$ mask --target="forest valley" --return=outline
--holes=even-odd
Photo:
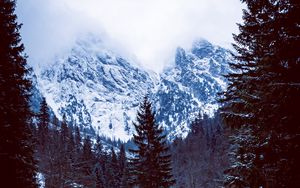
[[[82,135],[77,125],[67,124],[65,120],[61,122],[54,117],[51,119],[49,115],[49,110],[45,100],[43,100],[40,111],[36,116],[37,123],[32,129],[37,148],[36,157],[38,160],[39,171],[43,174],[46,187],[81,187],[131,187],[138,182],[135,178],[136,174],[135,164],[139,159],[143,144],[147,144],[152,142],[160,145],[161,151],[155,149],[149,153],[149,157],[145,156],[145,169],[138,170],[151,176],[146,178],[145,182],[140,182],[140,185],[149,185],[149,187],[168,187],[176,182],[175,187],[215,187],[220,185],[223,172],[229,163],[227,155],[229,143],[225,131],[222,127],[220,117],[216,115],[214,118],[210,118],[206,115],[203,117],[199,116],[191,125],[191,132],[185,139],[177,138],[171,143],[166,140],[160,128],[155,125],[154,118],[149,101],[145,101],[141,104],[141,108],[138,112],[137,132],[148,132],[151,136],[151,129],[145,127],[141,130],[142,125],[146,125],[145,121],[150,121],[149,125],[155,127],[156,133],[152,136],[153,140],[142,141],[142,135],[135,135],[133,139],[126,143],[118,141],[114,141],[98,136],[94,140],[88,135]],[[147,160],[155,158],[155,156],[162,156],[166,162],[162,162],[162,167],[167,166],[166,170],[160,170],[167,172],[167,175],[163,176],[153,170],[157,169],[159,165]],[[151,185],[151,183],[159,183],[159,179],[166,180],[170,180],[157,185]],[[103,142],[107,143],[112,147],[105,149]],[[139,182],[143,179],[143,175],[138,175]],[[166,156],[164,150],[168,151]]]
[[[300,4],[297,0],[262,0],[258,1],[242,0],[246,7],[243,11],[243,23],[238,24],[239,33],[234,35],[235,58],[239,61],[230,65],[235,71],[224,76],[229,80],[227,90],[219,95],[220,108],[212,118],[200,113],[190,125],[191,130],[186,138],[176,138],[171,141],[167,139],[167,134],[161,126],[157,124],[151,102],[147,96],[141,101],[134,124],[135,132],[128,144],[83,132],[79,129],[80,125],[66,121],[65,116],[61,122],[55,116],[51,116],[45,98],[41,103],[39,112],[35,115],[30,109],[31,81],[27,76],[31,71],[27,64],[20,33],[21,24],[17,23],[14,0],[0,0],[0,168],[0,187],[26,188],[37,187],[42,183],[46,187],[103,187],[108,188],[129,187],[152,188],[177,187],[202,188],[216,187],[237,188],[293,188],[300,187],[300,118],[299,114],[300,98]]]

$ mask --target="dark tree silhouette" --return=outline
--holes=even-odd
[[[95,160],[94,159],[94,155],[92,151],[92,146],[91,141],[89,136],[88,136],[84,139],[83,144],[83,149],[82,154],[80,160],[80,173],[79,182],[85,186],[87,187],[91,187],[94,184],[93,179],[93,164]]]
[[[258,1],[242,0],[247,6],[247,10],[244,10],[244,23],[239,25],[240,33],[234,36],[235,43],[234,46],[238,53],[236,57],[241,63],[230,65],[238,71],[228,75],[229,83],[228,90],[221,101],[223,102],[222,114],[228,126],[234,128],[235,133],[232,137],[233,151],[232,161],[233,165],[226,172],[225,186],[230,187],[300,187],[299,159],[299,152],[300,131],[298,109],[300,105],[300,79],[299,75],[300,67],[299,48],[300,50],[300,15],[299,17],[300,6],[299,2],[294,0],[272,1],[266,0]]]
[[[146,96],[141,104],[139,110],[137,114],[137,123],[134,123],[135,128],[137,133],[133,135],[133,140],[137,148],[130,150],[134,157],[130,159],[131,163],[131,169],[132,181],[131,183],[140,187],[148,188],[171,187],[175,182],[171,173],[171,157],[168,153],[169,149],[166,142],[166,137],[163,133],[163,129],[156,124],[154,114],[152,110],[151,104]]]
[[[110,177],[108,181],[109,181],[109,185],[113,187],[120,187],[121,175],[119,165],[117,158],[117,156],[113,148],[111,148],[111,158],[109,168],[109,172],[110,176],[108,177]]]
[[[120,151],[118,159],[119,164],[120,178],[120,188],[125,188],[129,187],[129,181],[128,164],[126,154],[125,147],[123,143],[120,148]]]
[[[214,117],[210,118],[206,115],[202,116],[199,115],[191,124],[191,131],[186,138],[176,138],[171,145],[173,173],[176,180],[175,188],[187,187],[196,188],[200,187],[211,188],[221,187],[222,184],[223,172],[228,166],[228,147],[229,145],[227,136],[227,130],[222,129],[222,123],[217,112]]]
[[[0,147],[1,185],[9,187],[37,187],[36,178],[36,163],[33,158],[33,146],[29,125],[31,114],[29,107],[29,94],[31,87],[31,83],[26,77],[30,71],[27,66],[25,56],[23,53],[24,49],[19,32],[21,25],[17,23],[17,17],[14,12],[15,10],[15,0],[1,0],[0,3],[0,82]]]
[[[38,116],[39,123],[38,124],[38,136],[40,136],[36,139],[38,139],[39,147],[41,147],[41,151],[45,151],[46,145],[49,143],[46,143],[48,135],[49,127],[49,121],[50,123],[49,116],[49,109],[47,104],[45,98],[43,98],[41,104]]]

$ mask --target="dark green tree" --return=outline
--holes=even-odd
[[[120,169],[117,156],[113,148],[111,148],[111,158],[109,168],[109,172],[110,176],[109,181],[109,185],[113,187],[120,187],[121,175]]]
[[[57,143],[57,148],[59,152],[58,154],[59,158],[58,164],[59,174],[60,183],[59,185],[63,187],[68,186],[72,183],[71,178],[71,176],[73,172],[72,165],[73,167],[73,156],[71,156],[75,153],[74,142],[71,129],[69,127],[65,115],[63,115],[63,121],[62,119],[60,130],[59,139]]]
[[[95,157],[97,161],[101,161],[102,162],[101,160],[104,155],[105,155],[103,149],[103,145],[102,143],[99,135],[97,135],[96,142],[94,146],[94,151]]]
[[[69,150],[71,162],[71,176],[74,182],[79,182],[80,176],[80,171],[82,152],[82,140],[80,131],[78,126],[75,125],[74,127],[74,131],[72,131],[72,134],[74,135],[70,135]]]
[[[171,145],[172,157],[173,173],[176,180],[176,185],[173,187],[187,187],[196,188],[200,187],[211,188],[221,187],[222,182],[218,181],[223,178],[223,172],[228,166],[228,151],[229,153],[227,134],[225,130],[220,128],[220,124],[222,123],[218,117],[218,112],[211,119],[203,115],[203,120],[199,114],[191,124],[191,132],[184,138],[176,138]]]
[[[77,155],[80,155],[82,149],[81,136],[80,131],[78,126],[75,126],[75,133],[74,137],[75,147]]]
[[[168,154],[169,147],[167,145],[166,135],[163,134],[163,130],[155,121],[155,116],[152,110],[151,104],[146,96],[141,104],[139,110],[137,114],[137,121],[134,125],[136,132],[133,137],[133,140],[136,146],[136,149],[131,149],[130,151],[134,157],[129,160],[131,161],[130,168],[132,177],[131,180],[131,184],[136,185],[140,187],[147,188],[153,188],[168,187],[172,186],[175,182],[171,173],[171,155]]]
[[[95,160],[93,174],[95,178],[95,183],[97,188],[101,188],[104,187],[104,182],[106,181],[104,177],[104,173],[105,174],[103,170],[105,168],[103,168],[105,161],[105,154],[103,150],[103,145],[101,142],[100,136],[98,135],[97,134],[96,144],[95,142],[94,148],[94,152]]]
[[[89,136],[88,136],[84,138],[83,145],[83,149],[82,154],[80,160],[80,165],[79,169],[80,171],[80,175],[79,182],[86,187],[92,187],[94,184],[93,173],[94,161],[94,155],[92,151],[92,144]]]
[[[47,143],[47,148],[45,154],[44,160],[39,161],[39,168],[45,168],[41,170],[43,172],[45,179],[45,187],[56,187],[62,185],[63,185],[64,182],[62,176],[63,178],[62,167],[63,163],[62,160],[64,156],[64,154],[61,149],[62,148],[60,144],[60,133],[58,130],[54,129],[49,129],[49,135]],[[55,126],[59,126],[58,123],[57,125],[53,125]]]
[[[63,115],[63,121],[62,119],[60,134],[61,132],[60,136],[61,134],[61,143],[63,146],[64,150],[67,150],[67,143],[69,139],[70,134],[70,130],[68,126],[67,119],[66,121],[66,117],[67,116]]]
[[[221,101],[223,102],[222,114],[227,125],[235,129],[232,141],[234,147],[233,165],[228,169],[225,184],[226,186],[247,187],[297,187],[300,185],[299,160],[299,152],[294,152],[299,150],[300,133],[299,118],[296,111],[300,104],[300,78],[298,74],[300,70],[299,52],[300,44],[300,19],[299,15],[300,7],[299,2],[294,0],[272,1],[266,0],[258,1],[242,0],[248,6],[244,11],[244,23],[239,25],[240,33],[234,36],[235,43],[234,46],[238,53],[236,56],[240,63],[230,65],[238,71],[228,75],[229,85],[228,90]]]
[[[29,106],[29,98],[31,87],[31,83],[27,76],[30,70],[27,66],[25,56],[23,52],[24,50],[19,31],[22,25],[17,23],[17,17],[14,12],[16,4],[15,0],[1,0],[0,3],[0,164],[1,168],[0,172],[1,176],[1,185],[5,187],[37,187],[36,178],[36,163],[33,157],[33,150],[32,135],[29,128],[30,119],[32,115]]]
[[[96,163],[94,167],[94,171],[93,174],[94,172],[95,182],[95,187],[98,188],[102,188],[104,187],[103,178],[103,173],[100,163]]]
[[[125,148],[124,144],[121,144],[120,148],[120,152],[118,158],[119,163],[120,177],[120,188],[125,188],[129,187],[129,179],[128,166],[128,162],[127,160]]]
[[[35,136],[37,140],[37,147],[36,158],[38,161],[38,167],[39,171],[43,174],[45,179],[45,183],[46,183],[48,187],[51,183],[52,181],[50,174],[53,173],[53,169],[51,168],[51,164],[53,157],[54,152],[53,149],[52,145],[54,140],[52,139],[53,137],[52,133],[53,133],[49,126],[50,126],[49,109],[45,99],[43,97],[40,105],[40,109],[37,115],[36,116],[38,121],[37,126],[37,130]]]
[[[49,109],[45,98],[43,98],[41,104],[38,116],[39,123],[38,124],[38,141],[40,149],[41,152],[45,151],[46,145],[49,144],[45,142],[48,140],[49,124],[50,121],[49,116]]]

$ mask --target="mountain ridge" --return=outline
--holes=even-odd
[[[37,74],[37,85],[49,105],[53,110],[56,116],[61,119],[62,114],[66,114],[67,120],[77,124],[84,128],[88,128],[98,134],[112,138],[116,138],[125,141],[129,139],[134,132],[132,121],[135,121],[136,112],[140,101],[145,94],[150,93],[154,108],[157,112],[157,122],[165,127],[170,139],[177,137],[185,137],[189,130],[189,124],[198,112],[212,115],[217,110],[218,106],[216,102],[216,93],[226,89],[226,81],[221,75],[231,71],[227,63],[234,61],[229,50],[215,46],[204,40],[195,42],[190,50],[186,50],[179,47],[176,52],[173,67],[169,67],[160,74],[152,72],[141,67],[136,63],[132,63],[111,50],[104,48],[101,44],[101,40],[90,37],[76,43],[69,53],[56,59],[53,65],[40,70]],[[176,103],[180,107],[175,107]]]

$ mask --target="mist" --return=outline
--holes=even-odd
[[[34,67],[51,62],[56,56],[60,56],[70,49],[78,38],[88,33],[92,33],[99,36],[105,43],[118,53],[128,58],[133,58],[145,67],[154,71],[159,72],[173,61],[175,51],[178,46],[185,48],[189,48],[195,40],[203,38],[217,45],[230,48],[233,41],[232,37],[232,33],[237,33],[238,29],[236,24],[242,21],[242,6],[239,0],[229,0],[225,1],[213,0],[99,0],[25,0],[17,2],[17,15],[19,20],[23,25],[21,31],[23,42],[25,44],[26,52],[29,56],[29,64]]]

